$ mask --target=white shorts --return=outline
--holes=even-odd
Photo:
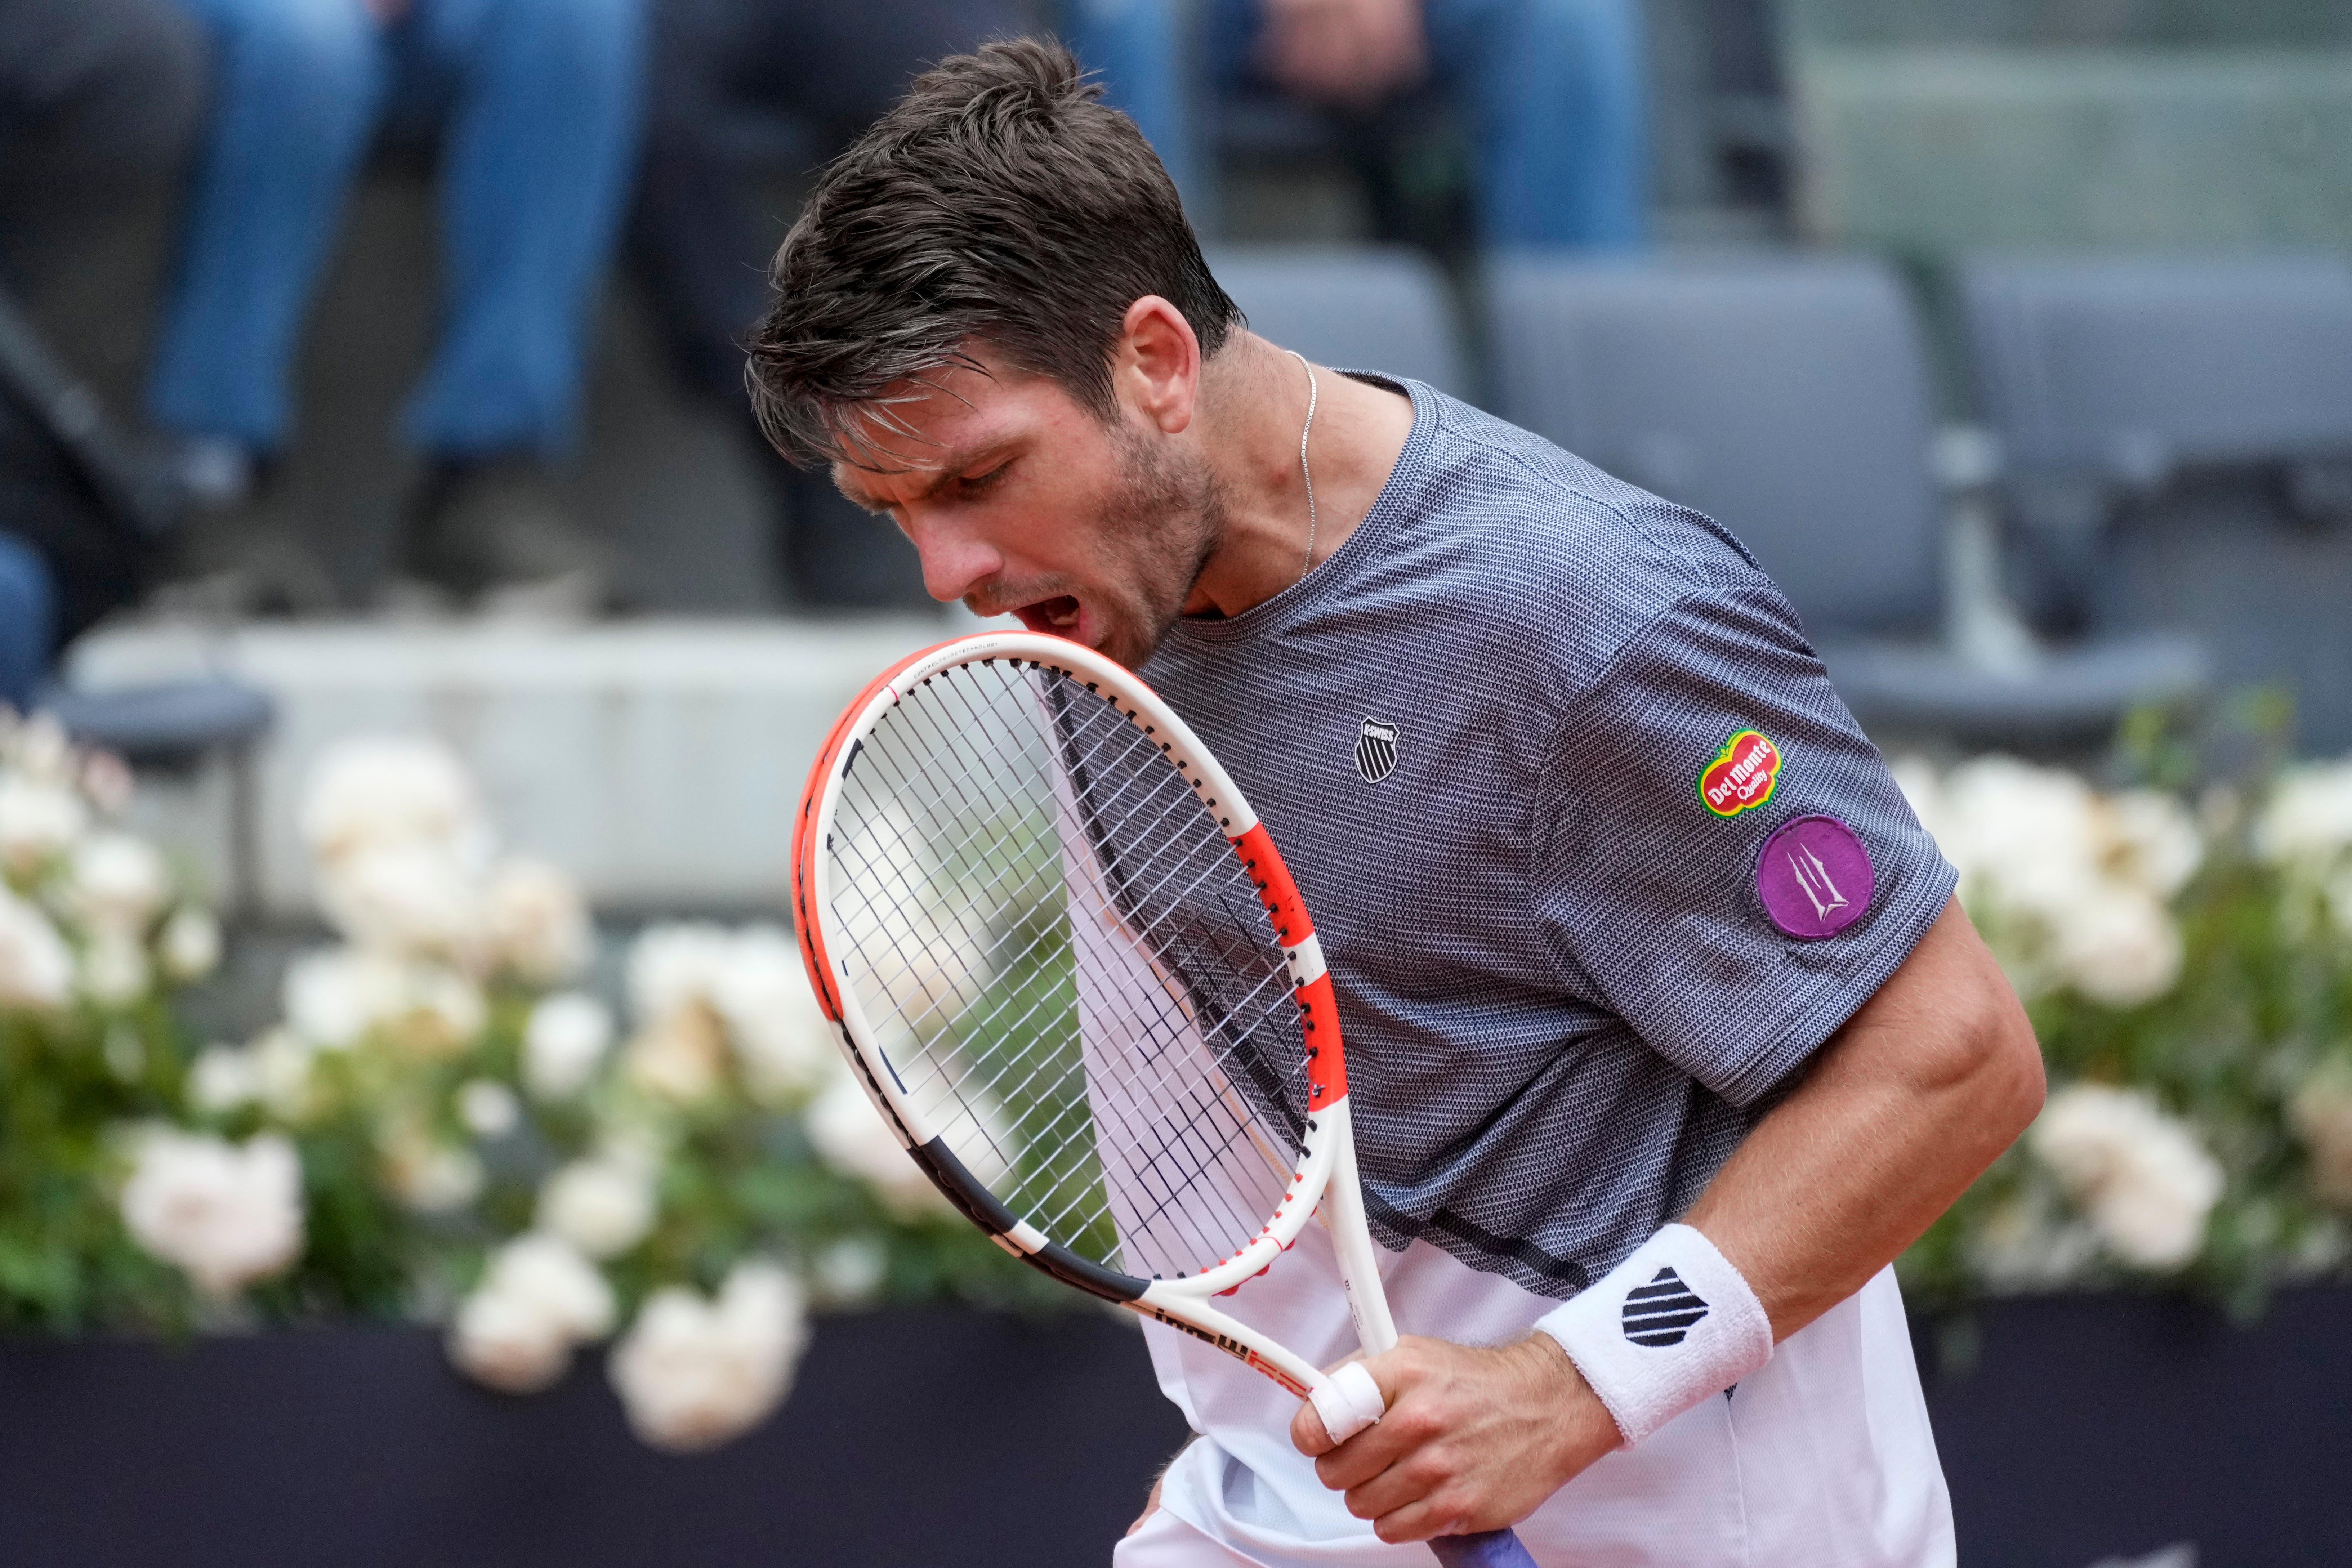
[[[1517,1526],[1529,1554],[1545,1568],[1948,1568],[1957,1559],[1948,1501],[1918,1384],[1899,1291],[1891,1268],[1777,1348],[1774,1359],[1727,1396],[1706,1399],[1635,1447],[1608,1454]],[[1384,1545],[1315,1479],[1310,1464],[1288,1446],[1286,1426],[1297,1401],[1223,1354],[1149,1325],[1163,1385],[1201,1431],[1163,1479],[1161,1510],[1113,1554],[1121,1568],[1432,1568],[1427,1547]],[[1391,1293],[1402,1317],[1465,1326],[1465,1342],[1500,1342],[1549,1304],[1528,1297],[1519,1323],[1479,1319],[1482,1300],[1499,1310],[1509,1303],[1493,1283],[1438,1254],[1395,1260]],[[1417,1300],[1426,1288],[1444,1290],[1444,1300]]]

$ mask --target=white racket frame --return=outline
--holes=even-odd
[[[1318,1211],[1330,1235],[1360,1343],[1370,1355],[1397,1342],[1365,1214],[1353,1143],[1339,1028],[1320,944],[1287,871],[1240,790],[1179,716],[1130,671],[1080,644],[1044,634],[1005,630],[965,637],[919,652],[885,672],[849,706],[821,749],[802,802],[793,867],[795,922],[813,984],[860,1084],[898,1138],[950,1201],[1008,1252],[1072,1284],[1223,1349],[1302,1398],[1330,1382],[1328,1375],[1275,1340],[1219,1310],[1213,1300],[1273,1266]],[[872,730],[908,692],[950,668],[997,660],[1061,672],[1098,695],[1158,746],[1219,822],[1273,917],[1310,1040],[1310,1105],[1304,1143],[1282,1200],[1258,1234],[1234,1255],[1179,1279],[1140,1279],[1069,1252],[1005,1207],[948,1148],[940,1127],[904,1092],[858,1000],[833,912],[830,855],[824,854],[845,780]]]

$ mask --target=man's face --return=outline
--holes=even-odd
[[[919,550],[928,590],[940,601],[960,598],[983,617],[1013,613],[1030,629],[1078,640],[1129,666],[1141,663],[1181,610],[1222,531],[1215,482],[1199,454],[1124,409],[1108,425],[1083,407],[1055,381],[1011,370],[982,352],[976,354],[992,374],[950,366],[910,401],[888,406],[895,430],[869,417],[860,464],[835,462],[835,483],[853,501],[890,516]]]

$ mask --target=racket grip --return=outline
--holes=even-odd
[[[1515,1533],[1508,1528],[1472,1534],[1432,1539],[1428,1544],[1444,1568],[1538,1568]]]

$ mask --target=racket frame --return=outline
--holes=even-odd
[[[802,797],[791,858],[794,924],[812,985],[858,1082],[898,1139],[947,1199],[1007,1252],[1075,1287],[1193,1336],[1240,1359],[1301,1398],[1329,1381],[1327,1374],[1276,1341],[1222,1311],[1213,1301],[1270,1268],[1320,1209],[1360,1342],[1366,1354],[1386,1351],[1396,1340],[1361,1200],[1335,995],[1312,923],[1283,859],[1236,785],[1181,720],[1136,675],[1079,643],[1024,630],[977,633],[916,652],[887,668],[853,700],[819,750]],[[901,1086],[856,994],[845,959],[834,956],[830,856],[824,851],[847,777],[868,734],[907,695],[951,668],[997,662],[1061,673],[1110,704],[1163,752],[1217,822],[1257,890],[1281,943],[1308,1043],[1308,1109],[1303,1145],[1281,1202],[1259,1232],[1231,1257],[1176,1279],[1142,1279],[1087,1258],[1049,1239],[1009,1208],[972,1174]]]

